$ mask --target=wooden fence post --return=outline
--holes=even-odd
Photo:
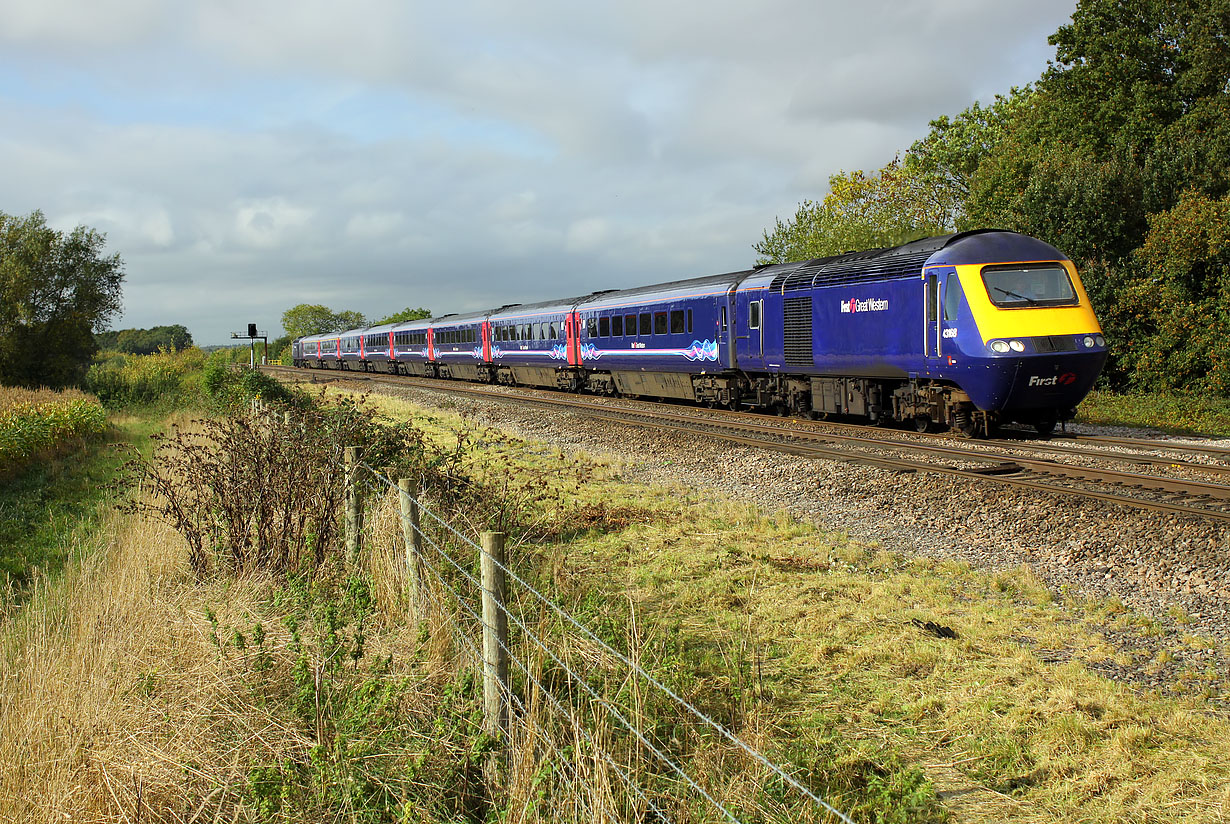
[[[481,559],[484,671],[483,687],[484,699],[484,728],[491,735],[502,739],[508,726],[507,695],[509,684],[508,631],[506,605],[504,533],[484,532],[481,536],[482,552]]]
[[[399,478],[398,483],[400,494],[401,516],[407,556],[407,569],[409,574],[411,603],[417,617],[421,622],[425,617],[425,583],[422,535],[420,529],[420,513],[417,499],[420,490],[416,481],[410,478]]]
[[[356,563],[359,559],[361,522],[362,515],[358,479],[358,447],[345,447],[344,451],[346,512],[345,513],[345,536],[348,559],[351,563]]]

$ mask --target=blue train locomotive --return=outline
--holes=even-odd
[[[1003,422],[1022,422],[1045,434],[1071,415],[1096,379],[1107,356],[1105,341],[1073,263],[1052,246],[1014,232],[985,230],[925,239],[899,246],[552,301],[303,338],[293,343],[296,366],[384,371],[619,395],[680,399],[732,408],[756,408],[815,417],[838,415],[987,435]]]

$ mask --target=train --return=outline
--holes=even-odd
[[[983,229],[921,239],[901,245],[624,289],[603,290],[572,297],[302,337],[291,344],[296,367],[378,372],[663,400],[822,418],[847,418],[985,438],[1007,423],[1031,427],[1044,437],[1075,414],[1076,406],[1092,388],[1107,357],[1107,343],[1074,264],[1052,245],[1017,232]]]

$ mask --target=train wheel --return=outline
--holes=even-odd
[[[930,429],[932,421],[929,416],[921,415],[923,416],[916,416],[913,420],[916,431],[920,433],[925,433]]]
[[[966,411],[957,411],[954,416],[953,427],[961,436],[968,438],[976,438],[979,434],[978,426],[974,417]]]
[[[1053,433],[1057,423],[1055,419],[1051,418],[1039,419],[1034,423],[1034,427],[1039,436],[1044,437],[1050,437]]]

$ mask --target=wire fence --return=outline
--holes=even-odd
[[[401,497],[407,569],[420,596],[419,614],[448,629],[459,649],[490,676],[501,659],[512,665],[495,680],[501,710],[487,706],[487,725],[503,743],[499,762],[488,765],[507,782],[532,782],[553,820],[666,822],[722,820],[742,824],[758,821],[839,821],[852,824],[852,820],[798,778],[643,666],[641,645],[633,631],[625,653],[551,598],[503,558],[502,535],[492,552],[377,469],[360,462],[356,465]],[[506,616],[506,622],[484,618],[484,598],[491,615]],[[487,570],[504,580],[497,584],[488,579]]]

